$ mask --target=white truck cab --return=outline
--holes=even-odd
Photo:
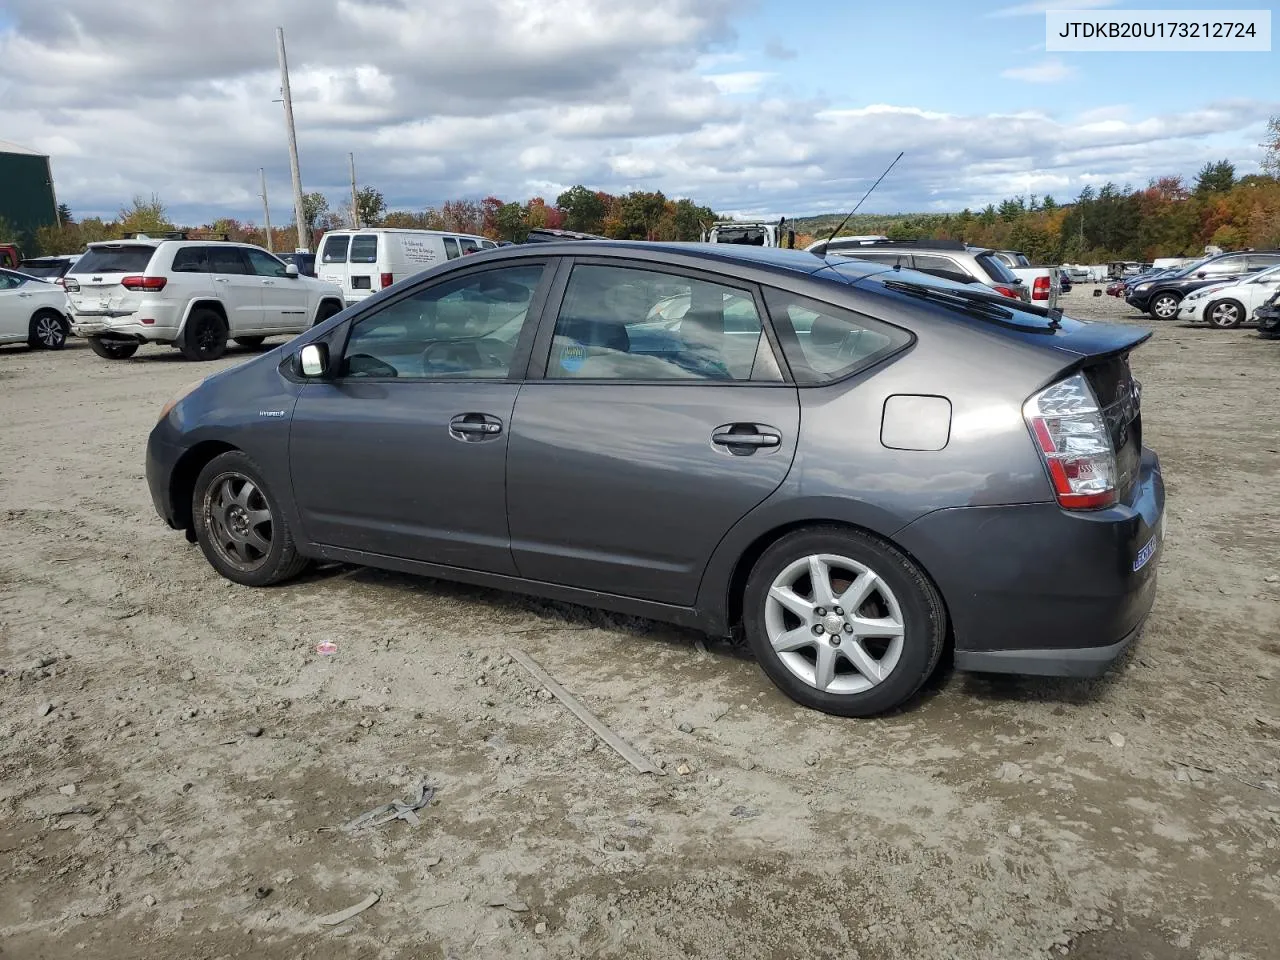
[[[715,222],[709,230],[704,232],[702,236],[703,242],[736,244],[757,246],[794,248],[795,232],[789,228],[786,218],[782,218],[776,222],[764,221],[740,221],[728,220]]]
[[[358,302],[395,283],[451,259],[499,246],[496,242],[480,236],[440,231],[386,228],[360,228],[328,231],[321,239],[315,265],[317,279],[340,286],[347,303]]]

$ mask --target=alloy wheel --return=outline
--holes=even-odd
[[[1154,313],[1161,319],[1170,319],[1175,315],[1178,309],[1178,303],[1174,298],[1165,296],[1157,299],[1152,307]]]
[[[238,472],[230,472],[217,477],[210,485],[204,501],[205,517],[213,546],[227,563],[247,573],[264,565],[272,547],[273,521],[270,507],[262,491],[252,479]]]
[[[64,342],[65,334],[61,322],[56,318],[46,315],[37,319],[35,326],[36,339],[46,348],[55,349]]]
[[[788,565],[772,582],[765,603],[765,628],[772,648],[786,668],[807,685],[829,694],[858,694],[880,684],[892,673],[902,655],[905,627],[900,605],[889,585],[868,566],[832,553],[806,556]]]
[[[1239,312],[1236,306],[1230,303],[1219,303],[1212,309],[1209,320],[1214,327],[1229,328],[1239,325]]]

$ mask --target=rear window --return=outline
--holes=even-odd
[[[42,260],[38,261],[22,261],[18,268],[21,273],[40,278],[56,278],[62,276],[66,269],[68,262],[60,260]]]
[[[156,248],[152,246],[136,245],[116,245],[105,247],[92,247],[73,266],[69,272],[77,274],[144,273],[152,258]]]
[[[378,238],[376,235],[360,235],[352,237],[351,241],[349,258],[351,263],[362,263],[371,264],[376,262]]]
[[[350,238],[346,235],[331,235],[325,239],[321,253],[321,263],[347,263],[347,255]]]
[[[975,259],[994,282],[1006,284],[1015,284],[1019,282],[1018,278],[1000,258],[989,251],[976,255]]]

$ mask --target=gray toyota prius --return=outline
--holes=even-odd
[[[1139,384],[1130,373],[1129,352],[1150,335],[1138,327],[1085,322],[912,270],[802,252],[737,246],[584,241],[508,247],[449,262],[391,286],[272,351],[195,384],[167,404],[149,438],[146,474],[157,510],[172,528],[187,531],[222,577],[261,587],[294,577],[311,561],[338,561],[411,572],[569,601],[745,638],[766,674],[793,700],[828,713],[861,717],[891,709],[915,695],[949,643],[961,670],[1065,676],[1099,675],[1132,643],[1154,601],[1165,495],[1157,455],[1143,447]]]

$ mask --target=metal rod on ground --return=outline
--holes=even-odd
[[[559,684],[526,654],[519,650],[509,648],[507,652],[600,738],[604,742],[641,772],[664,776],[665,772],[646,757],[622,740],[570,693]]]
[[[361,224],[356,183],[356,177],[353,153],[349,153],[352,202],[352,224],[354,229],[359,229]]]
[[[261,196],[264,208],[264,218],[266,238],[266,249],[270,252],[274,252],[273,247],[273,240],[264,168],[260,168]]]
[[[298,249],[302,253],[310,250],[310,241],[307,232],[295,126],[292,104],[283,27],[277,27],[278,60],[281,72],[281,87],[287,130],[293,187]]]

